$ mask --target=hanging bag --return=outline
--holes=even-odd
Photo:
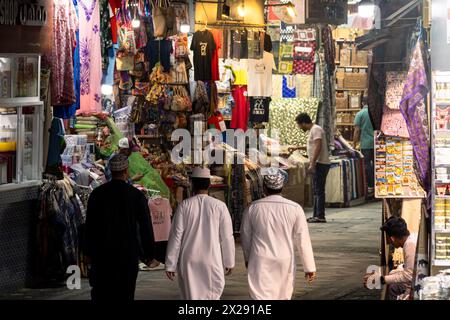
[[[154,33],[154,37],[165,37],[167,32],[166,19],[164,12],[164,10],[160,1],[161,0],[156,0],[152,3],[153,11],[152,9],[152,14]]]
[[[122,50],[117,53],[116,62],[116,69],[119,71],[130,71],[134,69],[134,59],[135,57],[133,53],[125,51],[126,50]]]

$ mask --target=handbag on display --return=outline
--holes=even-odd
[[[170,5],[170,1],[166,0],[166,6],[163,10],[165,18],[166,24],[166,37],[170,37],[175,35],[178,34],[176,18],[176,13],[174,7]]]
[[[173,91],[173,96],[171,108],[172,111],[182,112],[191,109],[192,105],[187,91],[185,87],[181,86],[174,86]]]
[[[132,89],[132,94],[137,96],[138,95],[146,96],[148,93],[150,89],[150,83],[148,82],[135,81],[135,86],[133,90]]]
[[[174,128],[183,128],[183,129],[187,128],[187,118],[186,114],[182,113],[178,113],[176,123],[175,121]]]
[[[119,89],[126,91],[131,90],[132,86],[133,88],[133,83],[131,78],[127,71],[121,71],[120,74],[120,78]]]
[[[186,35],[181,35],[176,38],[175,47],[175,57],[178,59],[183,57],[188,56],[188,39]]]
[[[154,33],[154,37],[165,37],[167,33],[166,19],[162,5],[161,1],[159,0],[155,0],[157,1],[152,2],[153,7],[152,12],[153,27]]]
[[[209,100],[205,85],[202,81],[197,81],[197,83],[192,104],[193,113],[196,114],[204,114],[208,113],[209,109]]]
[[[188,79],[185,62],[183,61],[178,61],[175,67],[176,68],[172,68],[170,74],[172,79],[174,83],[186,84],[188,83]]]
[[[135,63],[135,57],[133,53],[125,51],[126,50],[122,50],[117,52],[116,61],[116,69],[119,71],[130,71],[134,69]]]

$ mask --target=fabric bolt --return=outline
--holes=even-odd
[[[280,98],[272,98],[270,105],[269,128],[270,132],[270,136],[274,136],[277,131],[280,143],[280,144],[291,145],[306,145],[308,135],[299,129],[294,119],[301,113],[304,112],[310,115],[311,119],[315,122],[319,101],[314,98],[307,99],[299,98],[286,99]]]
[[[235,86],[232,91],[233,98],[235,102],[235,106],[232,111],[232,117],[230,127],[233,129],[240,129],[246,132],[249,118],[249,104],[246,96],[247,92],[247,86]]]
[[[101,112],[102,108],[101,103],[101,91],[102,65],[100,35],[100,25],[99,0],[78,0],[79,10],[80,40],[80,92],[81,96],[80,101],[80,108],[76,114],[85,113],[92,113]]]
[[[293,51],[294,50],[293,56],[294,60],[293,67],[293,73],[297,74],[301,74],[312,75],[314,72],[315,63],[315,59],[316,41],[298,41],[294,43]]]
[[[296,97],[299,98],[308,98],[313,97],[313,93],[314,77],[313,75],[304,75],[298,74],[295,76],[296,90]]]
[[[283,98],[295,98],[296,96],[296,91],[295,76],[291,75],[284,75],[283,77],[283,81],[282,94]]]
[[[255,60],[257,59],[249,59],[247,64],[247,68],[248,78],[252,80],[248,84],[248,96],[264,96],[268,97],[272,95],[272,70],[276,69],[274,59],[272,54],[264,51],[263,55],[263,59]]]
[[[53,34],[51,68],[51,85],[52,105],[55,106],[61,105],[66,106],[76,103],[74,76],[74,69],[73,64],[74,58],[73,53],[76,46],[76,33],[79,23],[73,2],[64,0],[55,0],[53,3]]]
[[[251,299],[261,300],[288,300],[292,298],[296,274],[295,259],[295,253],[297,248],[304,272],[315,272],[316,269],[312,247],[305,215],[300,205],[277,195],[275,195],[253,202],[244,213],[240,236],[245,260],[248,264],[248,280]]]
[[[431,177],[430,172],[431,164],[429,144],[428,118],[424,100],[429,90],[422,49],[424,49],[420,39],[415,46],[410,64],[400,105],[400,109],[406,121],[414,151],[415,163],[417,166],[419,182],[427,193],[430,189]]]
[[[197,195],[182,202],[175,213],[168,243],[166,261],[166,271],[177,272],[179,286],[182,300],[220,300],[225,284],[224,268],[233,268],[235,264],[235,248],[231,218],[226,204],[207,195]],[[199,258],[199,251],[203,253]]]

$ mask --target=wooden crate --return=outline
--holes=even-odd
[[[344,87],[348,89],[365,89],[367,86],[367,73],[345,73],[344,83]]]

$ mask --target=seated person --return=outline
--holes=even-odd
[[[393,270],[387,276],[381,276],[380,283],[388,285],[386,300],[404,300],[408,299],[411,290],[417,242],[417,235],[409,233],[405,220],[399,217],[391,216],[380,229],[386,233],[388,241],[391,244],[396,248],[403,248],[404,264]],[[367,281],[371,274],[367,274],[364,278],[364,284],[367,288]]]

